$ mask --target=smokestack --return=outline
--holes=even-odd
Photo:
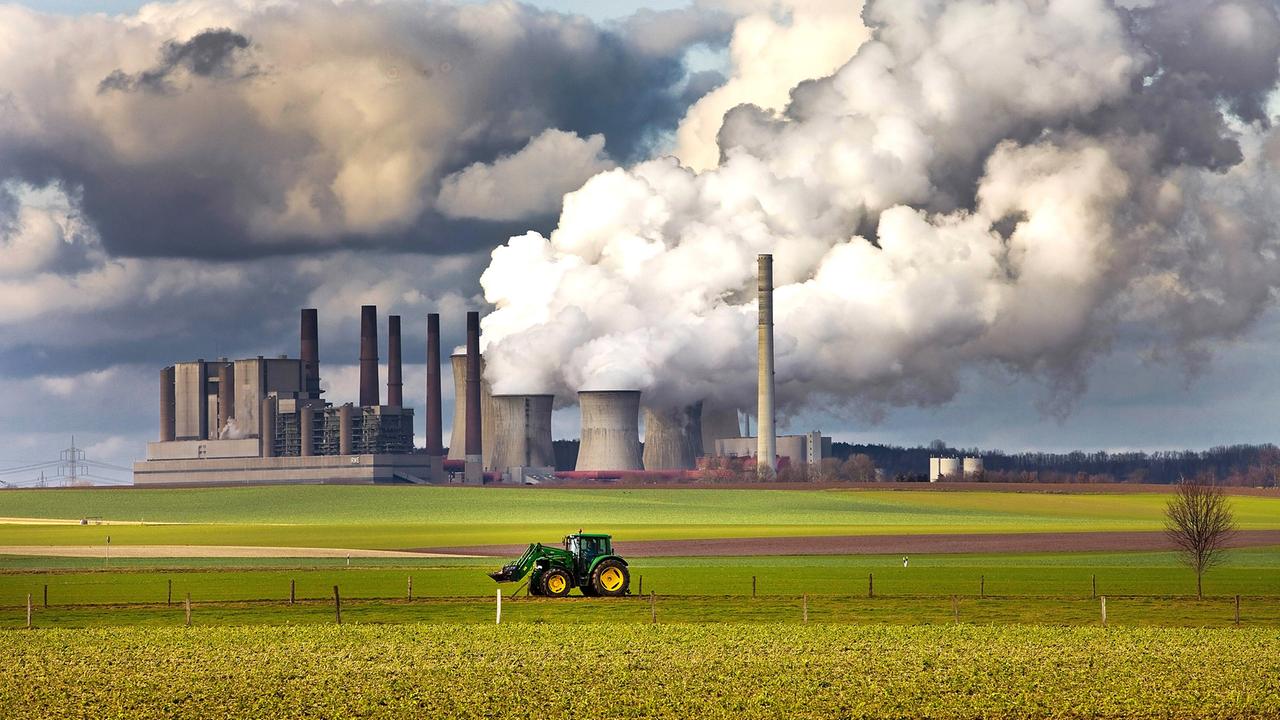
[[[318,311],[313,308],[303,308],[301,312],[300,343],[300,352],[299,356],[302,364],[304,380],[303,389],[306,397],[317,400],[320,396],[320,384],[318,342]]]
[[[770,471],[776,471],[776,444],[774,402],[774,380],[772,255],[768,254],[759,254],[758,259],[758,422],[757,462],[761,467],[767,466]]]
[[[427,385],[425,427],[426,445],[431,471],[429,480],[433,482],[443,482],[442,434],[442,398],[441,391],[439,315],[431,312],[427,319]]]
[[[643,451],[643,465],[646,470],[662,470],[693,469],[697,458],[702,454],[701,403],[683,407],[675,407],[659,410],[645,407],[645,439]]]
[[[551,420],[554,396],[549,394],[531,395],[494,395],[492,400],[495,434],[493,465],[494,469],[501,471],[514,467],[540,468],[553,468],[555,464],[552,441]]]
[[[466,408],[464,484],[483,484],[483,474],[480,376],[481,372],[479,341],[479,312],[467,312],[465,401]]]
[[[276,398],[271,395],[262,399],[261,404],[260,423],[260,456],[264,458],[274,457],[275,453],[274,443],[275,439],[276,413]]]
[[[160,377],[160,431],[159,440],[163,442],[174,441],[176,436],[176,424],[175,419],[176,403],[175,370],[172,365],[161,370]]]
[[[359,400],[360,407],[379,406],[380,402],[378,383],[378,368],[376,306],[366,305],[361,307],[360,379]]]
[[[638,438],[639,391],[579,391],[578,396],[581,413],[581,437],[576,470],[642,470],[640,447]]]
[[[455,397],[452,434],[448,454],[450,460],[465,461],[466,403],[467,356],[463,353],[451,356],[451,365],[455,388]],[[493,469],[495,429],[491,386],[484,378],[484,358],[482,354],[480,359],[481,417],[482,437],[481,444],[482,466],[486,469]]]
[[[230,421],[234,416],[234,385],[235,379],[234,364],[227,362],[220,364],[218,371],[218,407],[217,420],[218,426],[215,436],[220,437]]]
[[[401,356],[401,339],[400,316],[396,315],[390,315],[388,321],[388,377],[387,406],[399,408],[403,406],[403,392]]]

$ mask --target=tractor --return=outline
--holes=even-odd
[[[626,561],[613,553],[610,534],[580,533],[565,536],[563,549],[536,543],[531,543],[519,559],[488,575],[498,582],[516,582],[528,576],[528,594],[551,597],[564,597],[576,586],[585,597],[629,595],[629,572]]]

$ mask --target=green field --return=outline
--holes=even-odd
[[[0,653],[7,659],[6,679],[0,683],[0,706],[6,716],[171,718],[456,717],[702,718],[1007,717],[1107,718],[1136,717],[1275,717],[1280,714],[1280,633],[1274,630],[1074,629],[1021,626],[966,626],[914,627],[750,624],[689,626],[610,623],[578,625],[440,625],[110,629],[81,631],[0,632]]]
[[[10,491],[0,492],[0,517],[81,519],[174,524],[122,525],[0,525],[0,545],[101,544],[109,534],[113,544],[172,544],[342,547],[393,549],[556,540],[581,526],[629,540],[693,538],[941,533],[1161,530],[1165,496],[1157,494],[1080,494],[829,490],[615,489],[594,490],[346,486],[275,487],[107,491],[100,490]],[[1280,529],[1280,497],[1232,497],[1232,503],[1241,529]]]

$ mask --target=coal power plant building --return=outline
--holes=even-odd
[[[322,399],[316,309],[301,310],[300,357],[199,360],[177,363],[160,371],[160,440],[148,443],[146,460],[134,463],[134,482],[138,485],[166,485],[296,483],[422,483],[442,480],[442,462],[432,462],[431,447],[426,452],[414,451],[413,408],[403,407],[399,316],[388,317],[388,370],[387,403],[382,404],[379,384],[377,314],[374,306],[361,307],[360,404],[333,405]],[[437,334],[428,341],[438,343],[438,322],[428,324]],[[438,388],[427,404],[440,403]]]

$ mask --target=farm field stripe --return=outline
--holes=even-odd
[[[404,551],[334,548],[198,545],[117,545],[110,548],[110,557],[115,559],[132,558],[325,558],[433,558],[480,557],[454,552]],[[0,547],[0,555],[100,558],[107,556],[106,545],[63,545],[41,546],[9,545]]]

